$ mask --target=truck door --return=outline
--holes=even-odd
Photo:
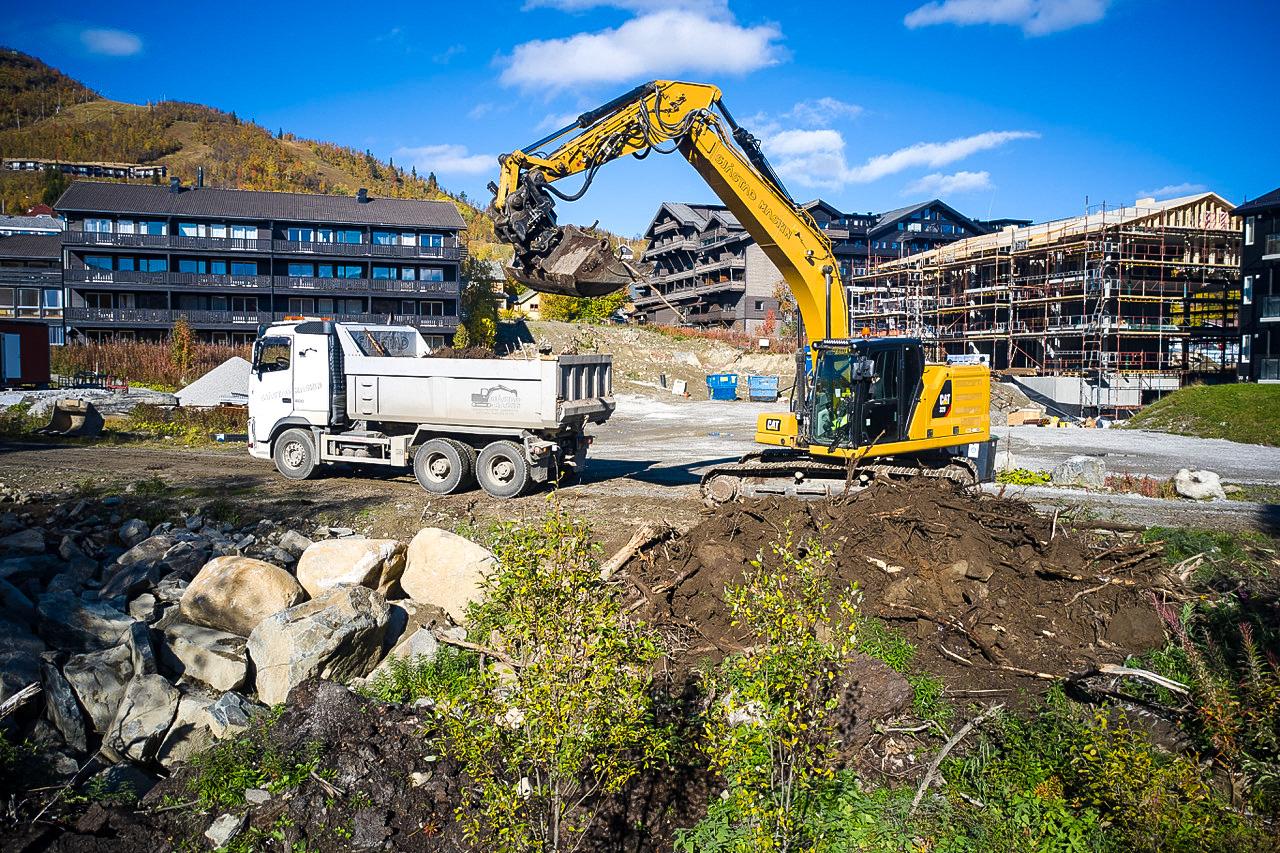
[[[329,350],[331,343],[337,344],[328,334],[295,332],[292,396],[294,412],[316,426],[328,426],[330,418],[330,399]],[[318,324],[300,324],[299,329],[306,325],[310,326]]]
[[[249,386],[249,404],[254,442],[265,444],[270,441],[272,428],[283,419],[293,414],[293,401],[292,338],[288,336],[269,336],[258,339],[254,346],[254,355]]]
[[[858,443],[863,446],[870,443],[883,444],[898,441],[902,433],[902,408],[900,404],[901,372],[901,350],[894,348],[877,350],[872,356],[875,367],[875,377],[871,380],[862,411],[862,435]]]

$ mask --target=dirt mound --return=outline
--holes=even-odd
[[[834,551],[833,568],[838,583],[856,583],[863,593],[862,613],[897,624],[918,647],[917,662],[923,669],[942,675],[955,690],[1048,685],[1045,675],[1064,676],[1161,645],[1165,637],[1146,590],[1172,585],[1162,572],[1157,549],[1130,538],[1073,532],[1018,501],[962,493],[946,482],[922,480],[905,484],[883,484],[832,502],[767,501],[721,507],[685,535],[632,561],[627,570],[645,594],[635,610],[650,620],[685,634],[684,650],[673,664],[677,671],[750,644],[751,640],[731,624],[723,600],[724,589],[741,578],[759,552],[790,529],[798,545],[815,538]]]

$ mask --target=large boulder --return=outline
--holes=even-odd
[[[462,623],[465,619],[467,606],[480,596],[482,578],[493,569],[494,559],[492,553],[483,547],[447,530],[432,527],[420,530],[409,544],[407,551],[406,566],[401,579],[401,586],[407,596],[415,601],[436,605],[446,611],[455,622]]]
[[[1062,486],[1074,486],[1092,489],[1103,489],[1106,484],[1107,469],[1103,460],[1097,457],[1082,455],[1076,455],[1069,458],[1054,468],[1051,474],[1052,484]]]
[[[104,738],[104,743],[135,761],[144,762],[154,757],[175,718],[180,698],[179,692],[163,676],[149,674],[136,676],[127,683],[119,708]]]
[[[216,739],[211,726],[210,710],[217,700],[215,696],[200,692],[192,692],[181,695],[174,719],[156,753],[156,760],[167,768],[171,768],[209,747]]]
[[[25,554],[39,554],[45,552],[44,531],[39,528],[28,528],[0,538],[0,552],[6,551]]]
[[[401,577],[405,564],[405,546],[394,539],[335,539],[312,543],[302,554],[297,563],[297,580],[311,597],[316,597],[337,586],[358,585],[377,590],[385,596]]]
[[[251,633],[248,644],[250,657],[256,671],[256,687],[260,699],[269,704],[283,703],[292,687],[310,677],[343,681],[366,675],[380,660],[389,610],[383,595],[364,587],[339,587],[319,597],[266,618]]]
[[[155,587],[162,578],[172,574],[187,578],[193,577],[209,558],[208,542],[188,534],[166,534],[148,537],[118,557],[115,565],[106,569],[107,580],[101,592],[105,598],[120,595],[132,596]]]
[[[1204,470],[1192,471],[1183,467],[1173,478],[1175,490],[1180,496],[1195,500],[1210,500],[1215,499],[1226,500],[1226,495],[1219,476],[1216,472]]]
[[[429,660],[435,657],[439,648],[439,642],[430,628],[420,627],[401,639],[382,661],[370,672],[364,683],[370,684],[381,675],[389,673],[395,662],[400,661],[408,662],[422,659]]]
[[[0,617],[0,700],[6,699],[30,684],[41,680],[42,668],[41,654],[45,651],[45,644],[21,625]]]
[[[50,652],[42,666],[42,672],[45,702],[44,712],[47,719],[58,731],[69,746],[79,752],[85,752],[87,748],[87,740],[83,716],[69,683],[49,658],[54,654]]]
[[[248,663],[245,639],[238,635],[190,623],[178,622],[165,628],[160,652],[161,660],[169,671],[176,675],[201,682],[219,691],[237,690],[244,685],[248,674]]]
[[[186,621],[246,637],[266,618],[305,600],[306,594],[292,575],[278,567],[260,560],[239,556],[222,556],[207,562],[184,591],[180,603],[181,616]]]
[[[86,601],[66,589],[41,595],[38,601],[38,611],[41,619],[40,632],[52,645],[79,650],[99,650],[111,647],[126,640],[134,620],[126,613],[101,600]]]
[[[63,673],[81,705],[89,715],[95,731],[106,732],[115,716],[125,691],[125,687],[132,677],[132,661],[134,656],[129,644],[125,643],[110,649],[72,656],[63,668]]]

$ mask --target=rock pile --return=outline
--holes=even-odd
[[[195,514],[155,524],[129,516],[121,496],[68,501],[41,518],[32,512],[0,512],[0,702],[34,683],[42,692],[0,723],[9,739],[30,740],[66,776],[86,780],[96,771],[105,784],[146,788],[160,771],[172,769],[215,741],[243,730],[266,706],[284,702],[294,686],[315,677],[351,684],[385,668],[391,657],[434,655],[440,632],[461,621],[493,559],[486,550],[447,531],[426,528],[410,543],[360,538],[347,529],[316,528],[309,537],[266,521],[239,527]]]

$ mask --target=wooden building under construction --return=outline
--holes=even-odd
[[[1126,207],[1095,206],[1081,216],[1022,227],[1014,226],[880,265],[848,283],[853,326],[881,334],[912,334],[934,343],[938,356],[968,354],[987,359],[994,370],[1020,377],[1020,383],[1065,411],[1122,413],[1190,380],[1227,381],[1234,375],[1239,354],[1241,228],[1229,202],[1209,192],[1165,201],[1144,198]]]

